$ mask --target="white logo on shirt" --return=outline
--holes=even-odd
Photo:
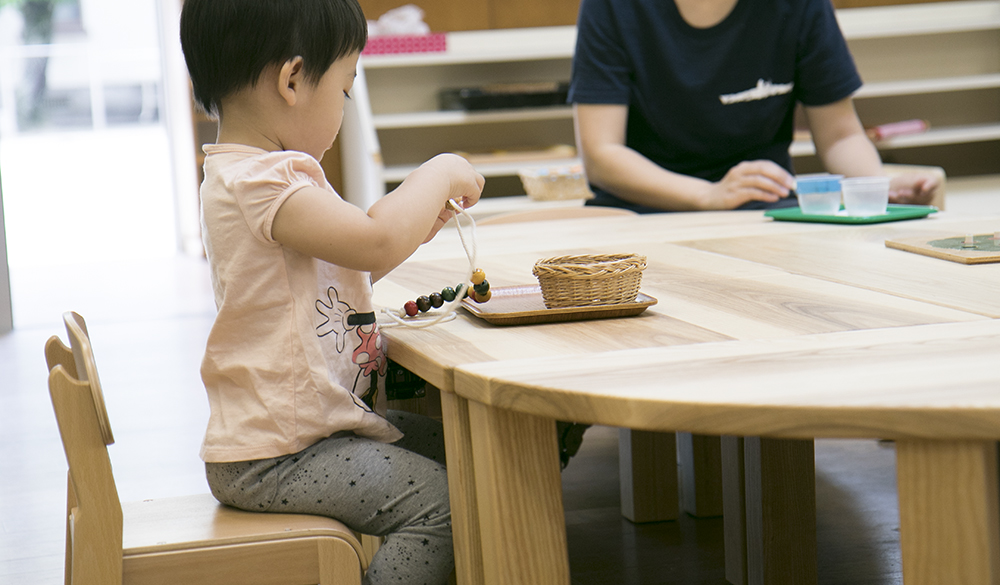
[[[759,79],[755,87],[747,90],[736,93],[720,95],[719,98],[723,105],[760,100],[779,95],[791,93],[794,83],[780,84],[774,84],[769,81]]]

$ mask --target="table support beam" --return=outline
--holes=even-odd
[[[684,512],[699,518],[723,516],[721,444],[720,436],[701,435],[679,432],[677,436],[679,476],[681,493],[681,507]]]
[[[489,585],[521,585],[528,584],[569,585],[570,578],[555,421],[470,402],[468,406],[470,428],[476,429],[472,436],[479,517],[481,528],[485,582]]]
[[[796,440],[747,437],[744,441],[747,585],[815,585],[817,581],[817,564],[814,441],[810,440]]]
[[[959,585],[985,584],[996,585],[1000,582],[1000,519],[998,515],[998,452],[996,442],[899,440],[897,444],[897,477],[900,512],[900,532],[904,581],[908,585],[926,585],[940,583]]]
[[[624,517],[635,523],[675,520],[678,516],[678,487],[677,444],[674,432],[656,432],[619,429],[619,461],[621,512]]]
[[[451,392],[440,392],[441,415],[444,422],[444,435],[447,461],[457,582],[461,585],[481,585],[485,582],[484,577],[479,515],[476,499],[471,433],[467,400]]]

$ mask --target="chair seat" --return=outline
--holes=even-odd
[[[211,494],[155,499],[122,503],[123,517],[123,547],[125,555],[149,553],[191,548],[203,542],[214,546],[287,539],[324,536],[342,538],[363,555],[360,541],[347,526],[332,518],[309,515],[248,512],[220,504]]]

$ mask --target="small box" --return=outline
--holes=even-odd
[[[422,35],[389,35],[369,37],[362,54],[368,55],[438,52],[444,52],[447,48],[447,33],[431,33]]]

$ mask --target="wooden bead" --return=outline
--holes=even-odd
[[[478,303],[484,303],[490,300],[492,292],[488,290],[484,293],[473,292],[473,296],[474,300]]]
[[[416,305],[420,312],[424,312],[428,311],[431,307],[431,302],[428,296],[421,296],[415,301]]]
[[[444,302],[443,296],[439,293],[432,293],[428,296],[432,307],[437,308],[441,307]]]
[[[476,293],[481,295],[486,293],[490,290],[490,286],[488,280],[484,280],[479,283],[474,284],[473,288]]]
[[[476,269],[473,273],[471,278],[471,282],[475,285],[479,284],[484,281],[486,277],[485,272],[481,269]]]
[[[403,308],[407,316],[413,317],[418,313],[418,309],[417,305],[414,301],[410,300],[404,304]]]
[[[449,302],[453,301],[456,297],[456,290],[450,287],[445,287],[441,292],[441,296],[445,302]]]

